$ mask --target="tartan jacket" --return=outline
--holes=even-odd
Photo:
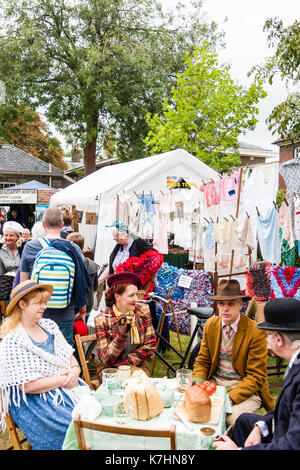
[[[135,351],[122,358],[123,352],[126,345],[126,339],[127,335],[123,337],[118,336],[116,327],[117,319],[112,308],[108,308],[100,313],[95,319],[95,326],[97,341],[97,347],[99,359],[101,366],[110,367],[117,367],[121,365],[129,365],[138,367],[152,357],[154,353],[156,344],[156,337],[152,323],[152,319],[148,305],[140,305],[135,308],[136,325],[139,333],[140,340],[140,344]]]

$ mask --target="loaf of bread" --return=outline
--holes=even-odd
[[[160,414],[164,407],[164,404],[154,384],[150,380],[143,370],[133,371],[132,377],[129,379],[125,389],[124,398],[123,396],[124,407],[133,418],[139,420],[148,420]]]
[[[208,422],[210,420],[211,412],[211,403],[209,395],[203,390],[197,386],[193,385],[187,389],[185,393],[184,408],[189,420],[193,422],[200,423]]]

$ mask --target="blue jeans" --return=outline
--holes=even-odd
[[[58,326],[63,335],[68,343],[73,347],[74,347],[73,336],[74,325],[74,321],[59,321],[55,320],[55,322]]]

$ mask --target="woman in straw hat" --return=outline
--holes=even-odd
[[[48,284],[39,285],[30,279],[21,283],[12,290],[10,303],[7,308],[7,317],[4,321],[1,328],[2,340],[0,344],[0,414],[2,431],[5,427],[5,415],[9,411],[16,425],[22,430],[34,450],[54,450],[61,449],[65,434],[72,419],[71,413],[76,403],[86,394],[91,392],[83,381],[79,378],[80,368],[74,356],[72,347],[67,343],[55,322],[51,320],[42,318],[44,311],[53,291],[52,285]]]

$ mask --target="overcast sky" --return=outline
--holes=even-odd
[[[274,50],[267,48],[267,33],[262,31],[266,18],[279,16],[286,27],[300,17],[300,0],[204,0],[203,10],[207,12],[207,18],[216,21],[225,32],[226,49],[220,52],[220,60],[228,62],[231,66],[231,76],[242,85],[246,85],[250,82],[247,74],[252,67],[263,62],[266,57],[273,55]],[[274,106],[284,100],[287,95],[286,88],[280,79],[276,79],[272,86],[265,85],[268,95],[259,105],[260,112],[258,117],[259,121],[255,130],[240,137],[241,140],[277,151],[277,146],[271,144],[276,138],[267,129],[265,120],[272,110]],[[173,0],[160,0],[167,5],[171,5]],[[185,5],[191,5],[191,0],[182,0]],[[226,16],[228,20],[224,22]]]
[[[265,58],[273,54],[274,50],[267,48],[267,33],[263,32],[263,26],[267,18],[278,16],[282,19],[285,27],[300,18],[300,0],[204,0],[203,11],[207,12],[207,19],[216,21],[225,32],[226,49],[220,51],[220,60],[231,65],[231,76],[242,85],[250,84],[247,74],[252,67],[263,62]],[[278,147],[272,144],[276,138],[267,129],[265,120],[275,106],[285,99],[287,94],[284,84],[277,77],[274,81],[272,86],[264,85],[268,95],[259,105],[259,121],[254,131],[249,132],[245,135],[240,136],[240,140],[267,148],[278,152]],[[166,7],[174,5],[174,0],[160,0]],[[181,0],[188,8],[191,4],[192,0]],[[54,130],[51,125],[52,131],[60,138]],[[224,21],[227,16],[227,22]],[[66,146],[61,138],[62,143]]]

